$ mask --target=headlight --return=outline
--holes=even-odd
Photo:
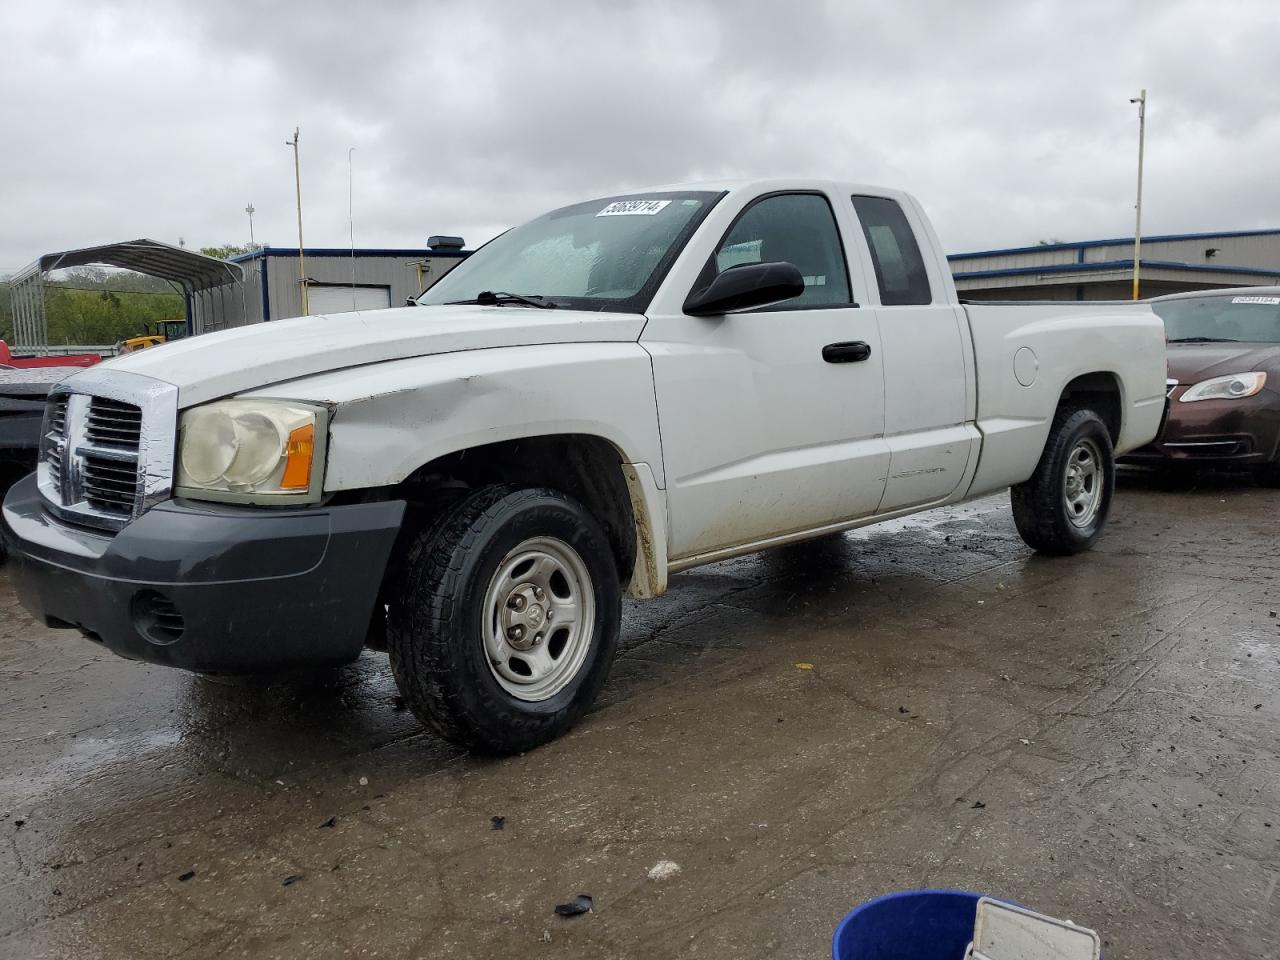
[[[1234,375],[1218,377],[1203,381],[1194,385],[1180,398],[1181,402],[1190,402],[1213,399],[1238,399],[1252,396],[1258,393],[1266,383],[1267,376],[1266,372],[1251,372]]]
[[[181,416],[176,494],[195,498],[258,503],[312,502],[320,498],[324,460],[324,445],[327,432],[327,409],[299,403],[264,400],[226,400],[191,408]]]

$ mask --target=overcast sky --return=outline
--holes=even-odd
[[[358,246],[422,246],[430,233],[460,233],[472,247],[500,230],[560,204],[651,184],[729,176],[823,176],[902,187],[922,198],[950,252],[1064,239],[1126,235],[1132,228],[1138,119],[1127,98],[1149,88],[1145,233],[1280,227],[1280,2],[910,2],[834,2],[516,3],[19,3],[3,0],[4,48],[0,71],[0,270],[17,268],[43,252],[142,236],[197,246],[249,240],[245,203],[255,204],[255,239],[278,246],[296,246],[292,155],[284,141],[301,126],[303,200],[307,245],[347,244],[348,148],[354,146],[355,239]]]

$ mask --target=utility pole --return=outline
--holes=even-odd
[[[1145,111],[1147,96],[1147,91],[1143,88],[1137,98],[1130,98],[1130,103],[1138,103],[1139,129],[1138,160],[1135,232],[1133,267],[1132,299],[1136,301],[1140,298],[1141,227],[1145,126]]]
[[[351,282],[353,302],[353,311],[357,310],[356,303],[356,265],[354,241],[353,189],[353,163],[352,158],[355,147],[351,146],[348,151],[349,173],[349,233],[351,262]]]
[[[250,244],[250,252],[256,251],[256,245],[254,241],[253,220],[253,216],[255,208],[251,202],[244,208],[249,220]]]
[[[299,130],[296,126],[292,140],[284,142],[293,148],[295,164],[295,181],[297,205],[300,282],[303,315],[309,315],[309,303],[305,265],[300,184],[299,139]]]

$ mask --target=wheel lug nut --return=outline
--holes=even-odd
[[[525,634],[525,630],[523,626],[517,625],[508,630],[508,635],[510,639],[517,641],[521,640]]]
[[[554,611],[549,609],[546,612],[546,620],[551,621],[554,616]]]
[[[526,605],[526,599],[521,595],[517,594],[512,596],[508,602],[508,606],[517,612],[523,610]]]
[[[535,587],[534,594],[537,599],[541,601],[544,598],[545,594],[543,589],[539,587]]]
[[[535,635],[534,640],[534,645],[541,643],[543,638],[543,634],[539,633]]]

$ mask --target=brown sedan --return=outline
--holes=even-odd
[[[1156,465],[1239,467],[1253,469],[1263,483],[1280,486],[1280,286],[1206,291],[1155,298],[1151,305],[1164,322],[1168,344],[1169,403],[1166,424],[1155,442],[1122,458],[1124,462]]]

